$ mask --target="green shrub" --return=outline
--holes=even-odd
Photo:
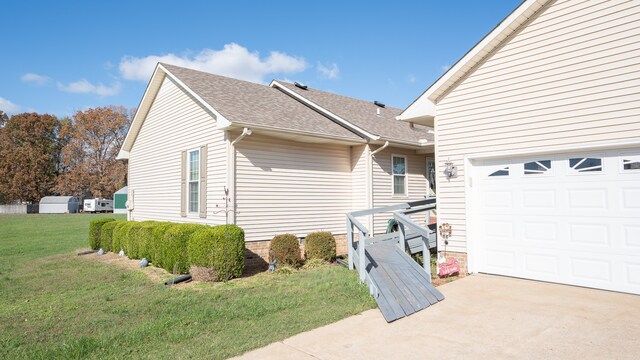
[[[101,229],[101,237],[100,235],[101,242],[101,246],[104,251],[112,251],[113,241],[113,232],[116,226],[116,225],[125,221],[114,221],[110,222],[104,223]]]
[[[221,225],[213,227],[207,227],[193,233],[190,237],[188,243],[188,258],[190,265],[208,268],[212,270],[212,281],[218,281],[227,280],[242,275],[244,267],[244,232],[240,227],[233,225]]]
[[[133,222],[129,221],[122,221],[117,224],[114,228],[112,237],[112,251],[117,253],[121,250],[123,250],[123,243],[125,240],[129,228]]]
[[[112,218],[99,218],[101,219],[91,220],[89,227],[89,244],[92,250],[97,250],[101,248],[101,230],[102,226],[106,223],[116,221]]]
[[[153,230],[158,223],[151,221],[145,222],[131,222],[131,223],[125,237],[124,237],[122,245],[126,255],[131,259],[141,259],[145,256],[151,263],[151,261],[147,256],[149,252],[148,248],[152,242],[152,236]]]
[[[312,259],[319,259],[327,262],[331,262],[335,261],[336,255],[336,241],[331,232],[311,232],[305,239],[305,259],[309,260]]]
[[[292,234],[284,234],[282,235],[278,235],[273,238],[270,243],[269,254],[269,261],[277,260],[276,267],[288,265],[294,267],[298,267],[301,262],[301,255],[298,237]]]
[[[163,235],[159,244],[159,259],[156,260],[156,265],[163,268],[168,271],[183,274],[188,272],[189,266],[187,250],[189,237],[195,232],[205,227],[204,225],[192,224],[173,224],[167,227]]]
[[[153,263],[154,266],[161,267],[159,264],[161,257],[161,252],[163,237],[168,227],[175,225],[175,223],[165,222],[156,222],[153,227],[151,235],[151,241],[147,245],[145,252],[145,256],[149,262]]]

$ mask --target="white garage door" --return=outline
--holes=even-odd
[[[477,271],[561,283],[640,294],[640,149],[621,151],[607,151],[556,156],[548,156],[480,162],[473,167],[473,213],[474,235],[471,250]]]

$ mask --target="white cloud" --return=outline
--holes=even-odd
[[[414,75],[410,74],[408,77],[408,82],[413,83],[415,83],[417,79],[416,78]]]
[[[288,55],[274,50],[266,57],[261,57],[257,51],[251,52],[246,48],[235,43],[225,44],[222,50],[205,49],[194,56],[185,55],[181,56],[173,54],[159,55],[152,55],[140,58],[128,56],[122,58],[119,67],[121,75],[128,80],[148,81],[152,74],[157,62],[162,62],[254,82],[264,84],[266,75],[278,73],[287,74],[302,72],[308,67],[303,58]]]
[[[441,66],[441,70],[444,72],[448,71],[451,67],[451,66],[447,64],[448,65],[445,65]]]
[[[110,86],[106,86],[101,83],[95,85],[85,79],[81,79],[81,80],[67,84],[58,83],[58,88],[63,91],[71,93],[91,93],[96,94],[102,97],[113,96],[117,95],[120,91],[121,87],[120,83],[114,83]]]
[[[34,73],[26,73],[21,77],[21,81],[31,83],[40,86],[45,84],[51,80],[48,76],[36,74]]]
[[[1,110],[7,113],[12,114],[16,113],[20,111],[20,107],[17,105],[8,100],[1,97],[0,98],[0,110]]]
[[[318,62],[317,67],[318,72],[322,77],[330,79],[337,79],[339,76],[339,72],[340,72],[337,64],[333,63],[328,67]]]

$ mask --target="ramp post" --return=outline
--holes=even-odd
[[[354,243],[353,224],[348,214],[347,216],[347,230],[348,252],[348,267],[351,271],[354,267],[353,254],[354,247]]]
[[[397,221],[399,238],[399,243],[398,245],[403,252],[406,252],[406,230],[404,225],[401,221]]]
[[[365,233],[361,230],[359,230],[358,250],[359,254],[359,273],[360,283],[364,283],[366,275],[366,261],[365,248],[366,238]]]

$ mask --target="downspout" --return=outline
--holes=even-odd
[[[228,157],[227,180],[227,187],[229,191],[229,197],[225,200],[230,202],[231,211],[229,213],[229,224],[236,224],[236,150],[235,145],[247,136],[252,135],[252,130],[245,127],[240,135],[232,141],[230,139],[230,131],[226,132],[228,144]]]
[[[389,141],[385,141],[383,145],[377,149],[369,153],[369,156],[367,156],[367,167],[368,171],[367,182],[368,208],[371,209],[374,207],[374,200],[373,177],[373,159],[374,155],[385,149],[385,148],[389,146]],[[368,219],[368,228],[372,237],[374,234],[374,215],[370,215]]]

